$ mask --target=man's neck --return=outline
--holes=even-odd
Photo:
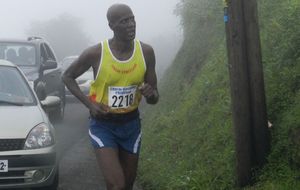
[[[123,41],[118,39],[114,37],[113,38],[109,40],[109,43],[110,47],[119,52],[126,52],[132,50],[134,46],[134,40],[128,41]]]

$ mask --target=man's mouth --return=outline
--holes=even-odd
[[[129,31],[131,32],[127,32],[127,36],[130,38],[136,37],[135,36],[135,31]]]
[[[136,34],[134,33],[136,32],[132,31],[127,33],[129,34],[127,35],[132,36]]]

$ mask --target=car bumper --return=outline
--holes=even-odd
[[[38,153],[37,150],[28,150],[18,151],[19,152],[23,152],[26,154],[15,154],[16,151],[11,151],[13,154],[2,155],[5,153],[3,151],[0,155],[0,160],[8,160],[8,172],[0,172],[0,189],[21,188],[27,188],[47,186],[52,183],[57,172],[57,164],[56,153],[53,146],[48,148],[44,148],[43,153]],[[31,152],[35,152],[37,153],[32,154],[27,154],[28,151]]]

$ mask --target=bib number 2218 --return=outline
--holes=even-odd
[[[133,104],[135,96],[136,88],[136,86],[130,86],[128,87],[109,87],[109,105],[112,109],[123,108],[127,108],[131,105]]]

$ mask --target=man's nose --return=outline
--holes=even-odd
[[[130,26],[135,26],[136,23],[135,20],[130,20],[128,24]]]

